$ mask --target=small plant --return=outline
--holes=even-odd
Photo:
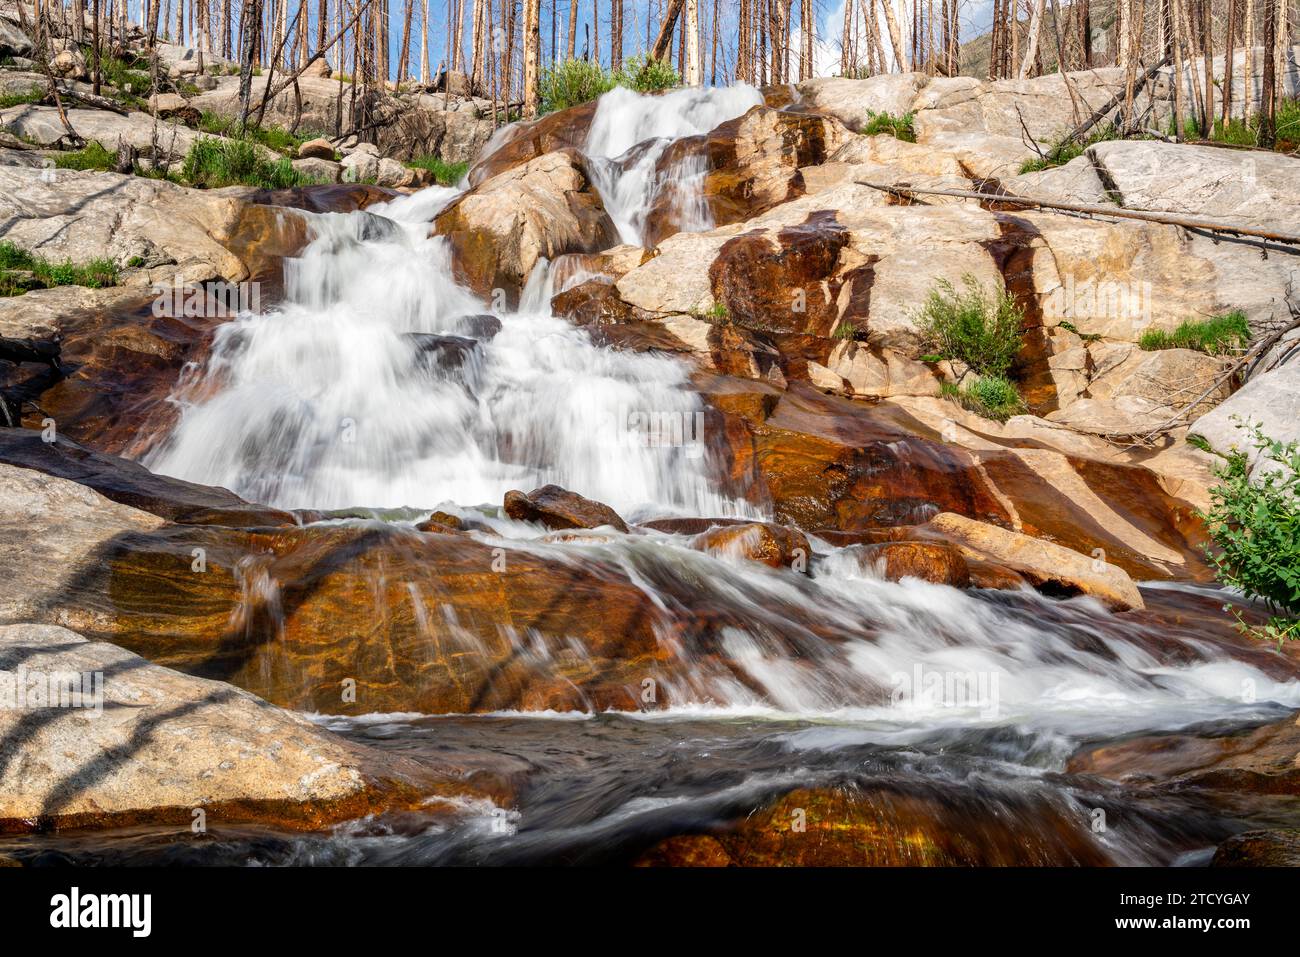
[[[707,311],[706,316],[710,319],[716,322],[725,322],[729,317],[729,311],[725,303],[715,301]]]
[[[1071,322],[1067,320],[1058,323],[1058,328],[1072,333],[1077,336],[1085,342],[1093,342],[1100,341],[1103,337],[1099,334],[1082,332]]]
[[[1262,627],[1248,626],[1237,612],[1238,623],[1244,632],[1279,643],[1300,638],[1300,448],[1295,442],[1285,443],[1267,438],[1257,425],[1252,430],[1252,444],[1258,452],[1261,466],[1252,480],[1246,455],[1235,453],[1217,473],[1221,483],[1210,490],[1211,506],[1202,516],[1214,546],[1208,553],[1220,582],[1266,604],[1273,615]]]
[[[86,171],[109,171],[115,169],[117,157],[97,141],[92,141],[80,150],[64,152],[54,157],[54,165],[59,168]]]
[[[657,60],[641,54],[629,57],[622,67],[612,78],[613,84],[625,86],[639,93],[654,93],[678,87],[682,82],[680,76],[669,60]]]
[[[44,89],[37,85],[32,85],[28,91],[0,94],[0,109],[21,105],[40,103],[46,94]]]
[[[989,419],[1002,422],[1012,416],[1026,411],[1026,406],[1016,386],[1005,378],[991,376],[980,378],[965,386],[952,383],[941,384],[941,394],[970,411]]]
[[[304,133],[292,133],[279,126],[254,127],[249,126],[241,132],[237,119],[223,116],[206,110],[200,117],[197,128],[202,132],[231,139],[242,139],[257,143],[277,152],[287,155],[295,155],[299,147],[314,135]]]
[[[1186,320],[1172,332],[1150,330],[1142,334],[1138,343],[1141,350],[1152,351],[1171,349],[1189,349],[1215,356],[1227,354],[1245,347],[1251,337],[1248,321],[1242,311],[1233,312],[1203,320]]]
[[[1094,132],[1084,141],[1059,142],[1050,147],[1044,155],[1025,161],[1018,170],[1021,174],[1040,171],[1064,165],[1083,154],[1087,148],[1097,143],[1120,138],[1118,132],[1113,125],[1105,125]]]
[[[275,161],[267,159],[255,144],[246,140],[225,140],[203,137],[193,143],[183,163],[181,177],[184,181],[203,188],[216,188],[233,185],[246,185],[269,189],[278,189],[311,184],[314,180],[294,169],[287,157]]]
[[[870,136],[880,134],[889,134],[900,140],[915,143],[916,137],[913,124],[915,114],[909,111],[898,118],[887,112],[868,111],[869,120],[861,130],[862,135]]]
[[[982,377],[1005,378],[1020,350],[1023,313],[1009,294],[1002,290],[991,296],[971,274],[963,276],[964,291],[959,293],[948,280],[940,280],[928,297],[916,320],[933,356],[943,359],[960,361]]]
[[[48,288],[56,286],[75,285],[97,288],[116,285],[118,278],[118,267],[110,260],[101,257],[78,265],[69,260],[53,262],[30,252],[9,241],[0,242],[0,296],[20,295],[31,288]]]
[[[582,60],[568,60],[556,64],[543,72],[540,83],[540,112],[545,113],[554,112],[588,102],[602,95],[615,85],[614,79],[595,62]]]
[[[424,169],[432,173],[436,182],[445,186],[452,186],[459,182],[465,175],[468,169],[468,163],[449,163],[438,157],[425,155],[411,160],[406,165],[412,168]]]

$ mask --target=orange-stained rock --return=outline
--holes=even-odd
[[[553,530],[610,526],[625,534],[629,530],[622,518],[610,507],[555,485],[550,484],[525,494],[516,490],[507,491],[503,505],[507,515],[516,520],[538,522]]]
[[[897,541],[885,543],[854,546],[855,556],[865,565],[881,569],[885,578],[894,582],[909,577],[957,587],[967,587],[971,582],[970,570],[959,549],[946,543],[909,541]]]
[[[1300,828],[1282,828],[1281,829],[1248,831],[1231,837],[1217,848],[1211,863],[1211,867],[1300,867]]]
[[[707,169],[702,192],[714,222],[718,226],[745,221],[805,192],[801,168],[823,163],[851,136],[839,121],[824,115],[755,106],[742,116],[719,125],[707,134],[677,140],[659,157],[658,175],[670,179],[678,169],[693,158],[702,158]],[[647,217],[645,244],[652,246],[682,228],[673,190],[661,191]]]
[[[467,173],[469,184],[473,187],[501,173],[557,150],[581,148],[584,144],[597,106],[596,100],[549,114],[535,121],[512,124],[499,134],[501,138],[498,142],[489,144],[483,155]]]
[[[743,524],[718,526],[702,533],[693,540],[692,547],[718,556],[751,560],[776,568],[794,568],[799,571],[806,571],[811,558],[811,548],[806,537],[798,530],[775,524],[754,522]]]
[[[1300,712],[1283,720],[1251,730],[1217,737],[1181,733],[1150,735],[1083,749],[1071,757],[1066,768],[1072,773],[1094,774],[1132,786],[1177,782],[1178,786],[1235,792],[1281,795],[1300,795]]]
[[[972,799],[967,805],[949,795],[881,788],[837,787],[795,790],[739,819],[731,829],[666,839],[642,855],[636,863],[643,866],[1100,866],[1112,863],[1103,847],[1094,841],[1084,818],[1070,819],[1062,810],[1040,798],[1008,799],[1004,805]]]

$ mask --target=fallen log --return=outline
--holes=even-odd
[[[1069,203],[1044,198],[1024,197],[1001,193],[988,193],[951,189],[930,189],[882,184],[860,181],[862,185],[905,198],[913,198],[923,195],[945,196],[1077,214],[1137,220],[1258,239],[1284,244],[1300,246],[1300,234],[1285,233],[1167,213],[1105,205]]]
[[[1086,135],[1091,129],[1118,107],[1126,97],[1127,91],[1121,90],[1085,120],[1064,136],[1049,152],[1049,158],[1054,159],[1071,143]],[[1168,64],[1170,58],[1166,57],[1149,68],[1136,80],[1133,91],[1134,99],[1155,75]]]

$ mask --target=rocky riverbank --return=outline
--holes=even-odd
[[[1079,864],[1267,861],[1294,854],[1294,733],[1300,660],[1240,635],[1206,564],[1200,510],[1247,417],[1278,439],[1296,438],[1296,248],[1284,240],[1300,220],[1300,159],[1150,139],[1097,141],[1068,164],[1022,173],[1071,123],[1071,93],[1095,109],[1122,81],[1102,71],[997,83],[907,75],[626,99],[639,122],[610,130],[609,99],[513,126],[492,141],[448,126],[435,146],[475,157],[463,190],[398,191],[365,184],[200,190],[137,175],[33,167],[13,148],[0,172],[3,239],[51,261],[113,260],[115,285],[38,288],[0,300],[0,337],[55,349],[50,361],[0,363],[5,398],[22,420],[0,431],[0,661],[104,677],[103,716],[35,711],[0,728],[3,831],[147,828],[165,845],[199,808],[210,825],[312,832],[359,818],[455,835],[398,860],[536,862],[553,856],[645,864]],[[932,352],[920,308],[942,283],[1007,297],[1022,340],[1010,372],[1022,404],[1007,416],[961,399],[978,372]],[[1000,718],[957,725],[933,710],[900,719],[895,678],[916,668],[1002,675]],[[1151,345],[1189,321],[1232,314],[1270,348],[1247,367],[1237,351]],[[158,310],[160,289],[256,282],[256,309]],[[725,765],[696,777],[673,770],[674,722],[698,717],[690,766],[722,753]],[[627,443],[632,414],[673,414],[677,438]],[[860,132],[880,112],[910,117],[911,137]],[[589,436],[592,407],[613,403],[622,433]],[[695,133],[660,133],[656,122],[683,114],[716,118]],[[227,77],[181,108],[227,109]],[[519,823],[545,830],[535,841],[483,843],[483,833],[512,836]],[[1090,809],[1109,808],[1119,836],[1097,836]],[[1115,215],[1129,210],[1203,221],[1195,227]],[[1022,204],[1017,199],[1103,206],[1087,214]],[[534,736],[572,742],[572,758],[556,759]],[[601,795],[557,807],[564,783]],[[613,746],[648,755],[639,769],[608,756]],[[320,77],[322,119],[338,84]],[[1215,224],[1283,237],[1231,236]]]

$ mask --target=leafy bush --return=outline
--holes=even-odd
[[[432,173],[437,183],[446,186],[453,186],[462,179],[468,170],[468,163],[449,163],[436,156],[421,156],[406,163],[409,167],[427,170]]]
[[[996,421],[1002,422],[1012,416],[1027,411],[1024,402],[1016,386],[1005,378],[991,376],[980,378],[965,387],[945,382],[941,387],[941,394],[977,414]]]
[[[316,181],[294,169],[289,159],[284,158],[274,161],[267,159],[253,142],[242,140],[222,140],[202,136],[193,143],[183,163],[181,179],[196,186],[214,188],[232,185],[246,185],[269,189],[279,189],[310,184]]]
[[[900,140],[915,143],[916,139],[913,123],[915,114],[909,111],[898,118],[887,112],[868,111],[869,119],[861,131],[862,135],[889,134]]]
[[[1227,314],[1200,321],[1189,320],[1182,323],[1172,332],[1153,330],[1143,333],[1139,340],[1139,347],[1147,352],[1168,349],[1191,349],[1211,355],[1222,355],[1244,347],[1252,337],[1245,314],[1238,310]]]
[[[1000,379],[1006,377],[1021,347],[1022,311],[1005,290],[990,296],[971,274],[963,276],[964,292],[958,292],[948,280],[941,280],[931,292],[916,321],[935,358],[961,361],[980,376]]]
[[[56,167],[65,169],[80,170],[108,171],[115,168],[117,156],[97,141],[92,141],[80,150],[64,152],[54,157],[54,163]]]
[[[542,113],[549,113],[581,104],[597,98],[615,85],[614,79],[602,69],[598,63],[582,60],[568,60],[554,65],[543,72],[540,82],[540,109]]]
[[[612,76],[613,84],[625,86],[639,93],[655,93],[681,86],[681,78],[669,60],[657,60],[641,54],[627,58],[620,70]]]
[[[1257,426],[1252,431],[1252,443],[1259,453],[1259,475],[1252,481],[1245,454],[1233,455],[1217,473],[1221,483],[1210,490],[1211,508],[1202,515],[1214,545],[1208,554],[1221,582],[1265,603],[1273,615],[1261,628],[1250,628],[1237,615],[1243,629],[1257,636],[1278,641],[1300,639],[1300,448],[1295,442],[1285,443],[1267,438]]]
[[[20,295],[30,288],[47,288],[56,286],[75,285],[97,288],[115,285],[118,280],[118,267],[110,259],[98,258],[78,265],[69,260],[53,262],[30,252],[11,242],[0,242],[0,296]],[[18,273],[30,273],[30,278]]]

